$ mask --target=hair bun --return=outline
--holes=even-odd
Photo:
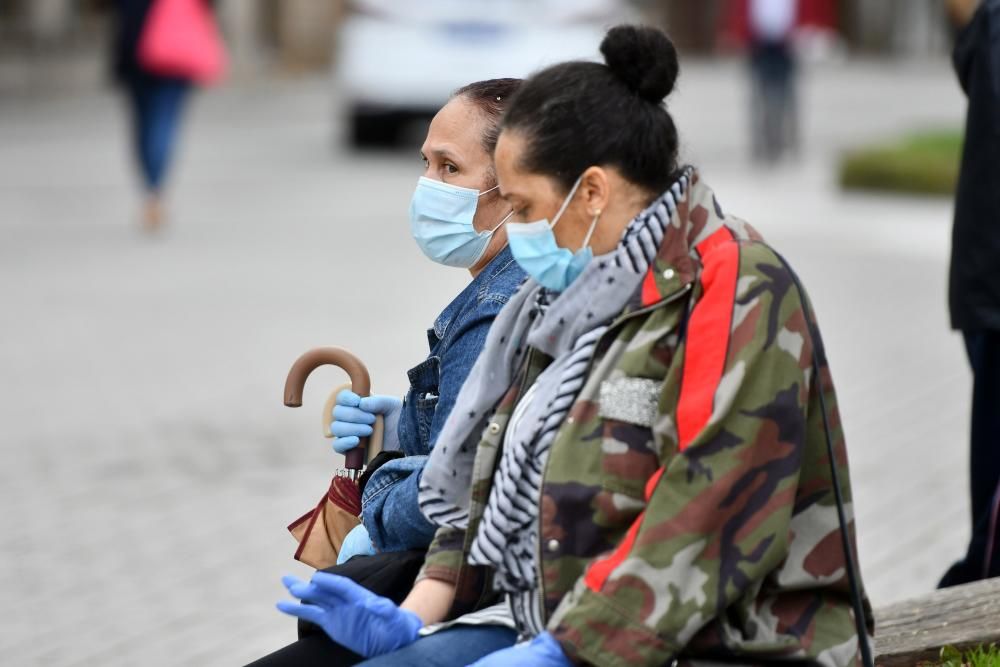
[[[645,99],[660,104],[673,90],[679,71],[677,52],[672,42],[665,33],[655,28],[630,25],[621,25],[612,28],[608,31],[600,46],[607,67],[632,90]]]

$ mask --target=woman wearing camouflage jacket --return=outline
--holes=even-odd
[[[624,26],[610,30],[601,47],[607,64],[575,62],[550,67],[527,80],[508,106],[495,156],[500,190],[516,212],[507,230],[512,254],[531,277],[499,315],[420,480],[420,509],[439,528],[415,588],[400,608],[337,578],[285,583],[305,604],[281,603],[284,609],[320,624],[331,637],[377,664],[414,665],[427,638],[456,623],[516,627],[524,642],[482,658],[481,666],[593,664],[597,665],[732,664],[855,664],[859,647],[824,425],[828,418],[841,489],[851,517],[846,454],[833,387],[808,303],[791,270],[748,224],[726,213],[696,170],[677,166],[678,133],[662,104],[679,72],[673,44],[657,30]],[[434,664],[449,665],[447,644],[437,643]],[[854,553],[853,525],[845,540]],[[873,627],[865,601],[865,627]]]

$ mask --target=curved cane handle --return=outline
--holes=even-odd
[[[323,347],[309,350],[298,358],[291,368],[286,379],[284,394],[284,405],[291,407],[301,407],[305,383],[312,371],[323,365],[333,365],[342,368],[350,378],[352,391],[361,396],[369,396],[371,387],[370,374],[359,358],[343,348],[333,347]],[[365,466],[365,449],[368,443],[368,438],[361,438],[360,445],[345,454],[345,467],[352,470],[360,470]]]

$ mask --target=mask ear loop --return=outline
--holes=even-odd
[[[512,209],[495,227],[485,232],[481,232],[480,234],[485,233],[490,236],[513,216],[514,210]],[[479,192],[478,198],[482,196],[491,192],[499,188],[499,184],[498,184],[487,190]]]
[[[596,229],[596,225],[600,217],[602,212],[601,210],[597,210],[593,218],[592,222],[581,247],[580,250],[582,250],[588,247],[593,234]]]
[[[576,180],[575,182],[552,221],[549,225],[549,229],[553,229],[567,208],[582,181],[583,173]]]
[[[514,210],[512,209],[495,227],[489,230],[489,234],[491,235],[510,219],[514,215]]]

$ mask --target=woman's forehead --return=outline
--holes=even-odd
[[[460,97],[451,100],[436,113],[430,124],[423,149],[425,155],[435,154],[448,156],[458,159],[474,159],[482,157],[488,158],[482,146],[483,135],[485,128],[481,115],[470,102]]]
[[[516,176],[520,170],[520,157],[524,141],[518,134],[505,131],[500,134],[494,153],[494,159],[497,173],[499,177],[507,176],[508,178]]]

